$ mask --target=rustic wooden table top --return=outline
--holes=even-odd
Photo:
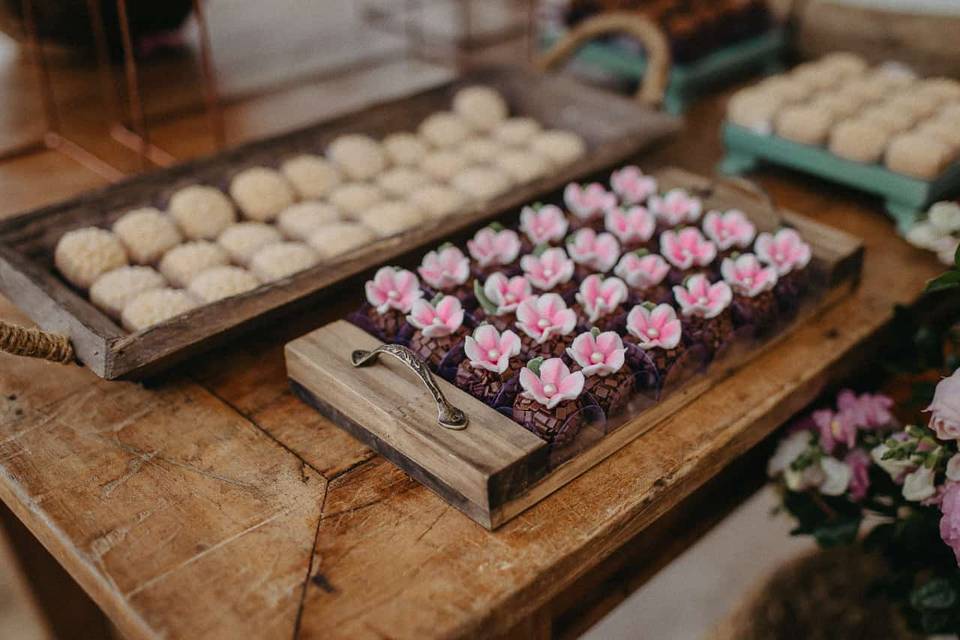
[[[859,291],[575,481],[492,534],[483,529],[298,401],[286,385],[282,344],[343,312],[341,304],[315,310],[194,360],[148,386],[103,382],[86,370],[0,356],[0,498],[103,609],[125,637],[404,637],[550,634],[552,618],[595,571],[608,570],[646,531],[677,538],[700,526],[696,518],[669,521],[674,509],[877,347],[872,340],[891,318],[894,304],[914,301],[926,280],[939,270],[934,260],[900,241],[876,201],[783,172],[764,172],[757,177],[782,205],[861,236],[868,249]],[[375,66],[351,75],[232,105],[227,116],[233,141],[318,117],[318,96],[328,112],[431,75],[444,76],[436,68],[403,59]],[[0,164],[0,185],[11,188],[5,212],[36,205],[99,184],[99,179],[51,151]],[[639,162],[646,168],[671,164],[708,175],[721,155],[717,132],[725,94],[700,103],[690,114],[684,135]],[[201,115],[187,114],[157,126],[155,140],[181,158],[208,151]],[[27,322],[10,304],[0,299],[1,317]],[[663,558],[632,559],[656,567]]]

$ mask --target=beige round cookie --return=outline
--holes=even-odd
[[[901,108],[878,105],[864,110],[861,116],[861,119],[872,122],[893,134],[905,131],[913,126],[916,121],[916,117],[908,110]]]
[[[831,152],[840,157],[858,162],[869,163],[876,163],[881,159],[892,135],[887,130],[873,122],[860,119],[854,119],[839,123],[830,131],[829,148]]]
[[[754,87],[743,90],[738,93],[749,92],[754,92],[773,102],[778,106],[807,100],[814,91],[810,86],[787,75],[777,75],[764,80]]]
[[[888,90],[886,86],[883,82],[871,77],[857,77],[844,83],[839,89],[839,93],[847,93],[858,96],[863,104],[866,104],[878,101],[884,98],[888,95]]]
[[[952,78],[936,77],[922,80],[916,83],[915,90],[920,95],[935,97],[941,101],[941,103],[960,100],[960,81]]]
[[[166,287],[166,282],[162,275],[152,268],[147,266],[124,266],[101,275],[92,285],[89,292],[91,301],[96,306],[114,318],[119,318],[125,306],[135,297],[144,291]]]
[[[390,196],[404,196],[419,187],[430,182],[430,177],[421,171],[408,167],[396,167],[386,171],[378,176],[377,181],[377,186]]]
[[[404,201],[389,201],[377,205],[371,208],[360,218],[360,222],[380,237],[389,237],[417,227],[425,220],[424,214],[413,205]]]
[[[490,163],[494,162],[497,155],[505,151],[504,146],[488,137],[473,137],[466,140],[459,148],[460,153],[472,163]]]
[[[297,240],[304,240],[319,227],[340,220],[340,214],[333,206],[326,203],[314,201],[304,201],[291,206],[278,217],[277,225],[281,232],[289,238]]]
[[[821,67],[826,68],[835,69],[848,76],[861,74],[865,72],[868,67],[868,63],[859,55],[849,52],[833,52],[821,57],[817,64]]]
[[[466,121],[475,129],[482,131],[487,131],[491,130],[508,117],[509,109],[505,100],[499,92],[489,86],[475,85],[458,90],[453,99],[453,111]]]
[[[136,264],[151,264],[159,260],[165,252],[182,241],[182,237],[172,219],[155,208],[147,207],[127,212],[114,223],[112,230],[124,246],[130,259]]]
[[[542,131],[542,127],[540,123],[534,119],[529,117],[512,117],[498,124],[492,134],[494,139],[502,144],[512,146],[525,146],[529,145],[535,136]]]
[[[305,244],[300,242],[284,242],[264,247],[254,256],[251,262],[251,270],[264,282],[270,282],[284,278],[314,266],[318,261],[318,255]]]
[[[295,202],[296,196],[291,186],[280,172],[264,167],[255,167],[239,172],[232,180],[230,186],[230,194],[241,210],[248,219],[263,222],[272,221],[285,209]]]
[[[258,287],[261,283],[248,271],[240,267],[232,266],[218,266],[205,270],[192,279],[188,288],[189,293],[199,300],[205,303],[210,303],[250,291]]]
[[[822,145],[826,140],[834,120],[834,116],[825,108],[803,105],[785,107],[776,117],[775,128],[777,135],[795,142],[811,145]]]
[[[789,77],[794,81],[809,88],[811,91],[818,91],[830,88],[837,84],[841,80],[843,75],[839,70],[829,67],[825,67],[821,66],[816,63],[803,63],[790,72]]]
[[[152,326],[196,308],[198,304],[187,292],[181,289],[159,288],[142,292],[131,300],[124,308],[121,315],[121,320],[124,327],[130,331],[138,331]]]
[[[383,140],[382,144],[388,158],[394,165],[414,167],[418,165],[429,150],[428,146],[418,135],[407,132],[401,132],[389,135]]]
[[[435,184],[430,184],[417,189],[408,196],[408,200],[428,217],[437,219],[465,211],[468,201],[462,193],[448,186]]]
[[[551,171],[551,165],[545,158],[529,151],[519,150],[508,150],[498,155],[494,164],[499,169],[503,171],[517,183],[526,183],[546,176]]]
[[[554,129],[544,131],[534,137],[530,145],[531,150],[550,160],[555,165],[560,166],[570,164],[585,154],[587,149],[585,141],[578,134],[568,131]]]
[[[357,218],[369,208],[384,200],[385,195],[379,187],[365,183],[347,183],[334,190],[330,195],[329,202],[347,218]]]
[[[215,266],[226,265],[229,261],[229,257],[221,246],[213,242],[202,240],[197,240],[176,246],[165,254],[159,263],[159,271],[172,285],[184,288],[188,286],[193,277],[205,270]]]
[[[348,177],[354,180],[368,180],[383,170],[387,164],[387,158],[383,148],[378,142],[368,136],[361,134],[349,134],[336,138],[327,148],[327,156],[346,173]]]
[[[951,151],[949,147],[941,142],[924,134],[914,133],[906,133],[895,136],[888,147],[885,156],[885,164],[892,171],[925,180],[931,180],[939,176],[951,159]]]
[[[852,116],[861,109],[862,103],[859,98],[850,94],[830,93],[824,93],[818,95],[807,104],[811,107],[824,109],[829,112],[833,116],[835,120],[846,118]]]
[[[765,134],[772,132],[773,120],[778,111],[784,103],[783,99],[772,98],[762,91],[754,90],[745,90],[733,95],[727,104],[727,119],[734,124]]]
[[[448,182],[458,173],[469,166],[469,160],[459,152],[450,150],[439,150],[428,153],[423,159],[420,168],[429,176],[435,180],[442,182]]]
[[[915,121],[924,119],[936,113],[941,105],[942,100],[934,96],[913,92],[912,90],[908,90],[898,95],[897,95],[882,103],[882,106],[892,109],[902,110],[911,114]]]
[[[203,185],[194,185],[181,189],[173,194],[168,205],[168,212],[174,218],[185,237],[191,239],[214,239],[228,226],[236,220],[236,212],[233,204],[222,192],[215,188]]]
[[[465,194],[468,198],[481,201],[486,201],[508,191],[513,183],[510,177],[501,170],[490,167],[474,166],[466,169],[455,176],[450,185]]]
[[[916,76],[913,72],[902,66],[895,63],[876,67],[864,76],[885,89],[888,95],[889,94],[905,88],[912,84],[916,81]]]
[[[956,124],[956,123],[960,123],[960,101],[957,101],[944,104],[933,117],[937,120],[945,121]]]
[[[469,137],[471,133],[471,127],[459,116],[449,111],[438,111],[429,116],[419,125],[418,134],[431,145],[438,148],[456,147]]]
[[[242,265],[247,265],[256,253],[263,247],[282,241],[282,237],[278,230],[272,226],[261,222],[243,222],[227,228],[220,236],[216,242],[227,252],[233,262]]]
[[[340,222],[325,225],[317,229],[312,233],[307,242],[321,260],[327,260],[367,245],[376,240],[376,235],[368,228],[361,224],[349,222]]]
[[[324,197],[337,185],[342,181],[341,173],[334,164],[322,157],[310,154],[303,154],[287,160],[281,165],[281,172],[297,192],[302,199],[316,199]]]
[[[940,141],[955,151],[960,148],[960,121],[949,121],[938,119],[924,121],[913,130],[915,133],[922,134]]]
[[[117,236],[109,231],[94,227],[86,227],[67,232],[59,239],[54,254],[55,265],[65,279],[78,288],[87,289],[103,274],[128,264],[126,251]]]

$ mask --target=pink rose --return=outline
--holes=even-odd
[[[940,505],[942,516],[939,527],[941,537],[946,544],[952,548],[959,566],[960,564],[960,482],[949,482],[946,486]]]
[[[926,411],[931,413],[930,428],[936,432],[938,438],[942,440],[955,440],[960,439],[960,368],[949,377],[942,379],[937,385],[933,400]]]
[[[869,474],[869,468],[872,463],[870,455],[862,449],[857,448],[850,451],[843,460],[851,470],[851,478],[848,488],[851,499],[856,502],[862,500],[866,495],[870,485]]]

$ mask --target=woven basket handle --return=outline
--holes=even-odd
[[[50,333],[34,328],[26,328],[0,320],[0,351],[19,356],[37,358],[57,363],[66,364],[73,362],[75,358],[74,349],[68,337],[58,334]]]
[[[648,62],[645,75],[634,98],[640,102],[657,108],[662,104],[667,87],[671,65],[671,55],[668,39],[660,27],[644,16],[636,13],[622,12],[612,12],[597,15],[581,22],[559,40],[537,60],[536,65],[541,71],[551,71],[563,64],[584,45],[601,36],[617,33],[629,35],[639,40],[646,50]]]

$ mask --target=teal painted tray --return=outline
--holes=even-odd
[[[899,229],[905,232],[932,203],[960,190],[960,161],[954,162],[934,181],[926,181],[894,172],[879,164],[866,164],[838,157],[826,148],[793,142],[777,136],[760,134],[741,126],[725,123],[722,129],[722,136],[726,149],[726,154],[719,167],[721,173],[738,175],[753,170],[762,160],[810,174],[882,197],[887,211],[896,221]]]
[[[692,102],[708,88],[753,71],[761,71],[768,74],[782,71],[782,56],[789,43],[783,28],[775,28],[763,34],[720,49],[689,64],[674,64],[671,70],[667,89],[664,100],[664,110],[675,115],[682,114]],[[610,42],[593,42],[584,46],[577,54],[576,61],[625,80],[637,81],[644,77],[648,60],[643,52],[630,52]],[[543,38],[544,49],[559,40],[559,34]]]

